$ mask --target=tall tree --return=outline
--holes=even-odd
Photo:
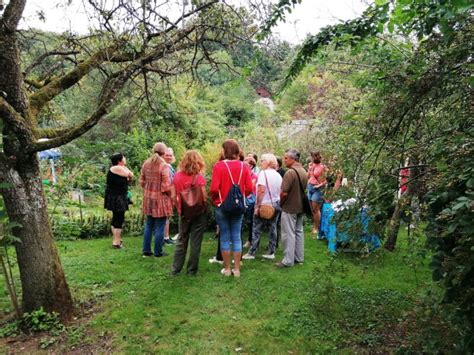
[[[37,152],[63,145],[86,133],[108,114],[115,103],[122,88],[131,81],[143,87],[145,96],[150,81],[153,77],[162,79],[188,72],[195,73],[195,68],[202,63],[217,65],[210,49],[227,44],[236,36],[243,36],[239,31],[241,18],[239,11],[215,0],[193,2],[189,6],[185,0],[175,19],[169,17],[171,2],[139,1],[118,1],[105,8],[104,2],[89,0],[88,5],[99,19],[100,28],[86,37],[68,36],[59,47],[46,50],[26,68],[22,68],[22,59],[19,46],[20,36],[26,35],[17,29],[26,4],[26,0],[9,0],[0,18],[0,111],[3,145],[0,155],[0,180],[8,186],[1,191],[9,218],[20,226],[13,229],[13,234],[21,241],[15,245],[19,265],[22,288],[23,311],[31,311],[42,306],[48,311],[58,311],[63,319],[69,318],[73,311],[73,302],[52,236],[44,193],[41,182]],[[98,86],[97,99],[90,115],[67,126],[61,124],[47,127],[41,124],[40,117],[49,104],[92,74],[101,78]],[[62,65],[51,65],[48,71],[36,76],[33,69],[44,61],[53,59]]]

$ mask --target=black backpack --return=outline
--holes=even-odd
[[[240,175],[237,184],[234,183],[232,175],[230,170],[226,162],[224,161],[229,173],[232,182],[232,186],[225,200],[223,201],[219,190],[219,195],[222,202],[221,203],[220,207],[223,212],[229,215],[237,215],[244,214],[246,208],[245,201],[244,197],[240,189],[240,183],[242,175],[243,169],[243,163],[242,163]]]

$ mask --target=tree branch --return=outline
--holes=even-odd
[[[219,2],[219,0],[213,0],[209,2],[197,7],[193,10],[183,15],[177,19],[174,23],[169,23],[171,22],[167,20],[165,21],[171,25],[165,30],[161,32],[153,33],[148,35],[148,39],[151,39],[155,37],[160,36],[169,32],[174,29],[175,29],[179,28],[177,26],[180,22],[196,13],[200,12],[206,9]],[[162,16],[159,17],[165,20]]]
[[[109,111],[116,98],[118,93],[125,83],[134,73],[137,69],[136,65],[130,65],[125,70],[116,73],[110,77],[105,85],[100,97],[100,102],[95,112],[87,119],[76,126],[58,130],[50,130],[44,129],[38,131],[42,138],[52,137],[49,140],[35,143],[30,150],[30,152],[35,152],[54,148],[66,144],[85,133],[98,123],[100,119],[104,117]]]
[[[36,117],[46,103],[53,99],[62,92],[68,89],[76,84],[85,76],[105,62],[114,62],[114,63],[131,61],[135,60],[137,64],[145,65],[163,57],[167,54],[181,50],[189,47],[189,43],[179,43],[191,33],[196,30],[199,26],[190,26],[190,27],[177,31],[174,37],[167,41],[159,44],[148,53],[141,52],[137,53],[120,52],[120,43],[116,43],[99,51],[83,62],[79,64],[72,70],[68,73],[52,81],[34,93],[30,97],[30,110],[32,117]]]
[[[5,123],[12,129],[12,131],[16,133],[19,139],[22,139],[19,137],[27,138],[33,141],[33,133],[25,123],[24,119],[4,98],[0,96],[0,116]]]
[[[33,117],[37,117],[38,114],[45,105],[46,103],[50,101],[62,92],[77,84],[82,78],[105,61],[112,61],[115,56],[120,56],[124,62],[125,60],[123,53],[118,54],[114,53],[118,50],[118,43],[111,46],[103,49],[102,49],[83,62],[79,64],[72,70],[68,73],[52,81],[30,96],[30,110]],[[131,55],[127,60],[134,60]]]
[[[44,84],[36,80],[32,79],[25,78],[24,81],[27,84],[37,89],[43,88]]]
[[[73,54],[78,54],[81,52],[72,50],[67,51],[61,50],[54,50],[42,54],[32,63],[25,69],[24,74],[26,76],[30,73],[32,69],[41,64],[42,61],[46,58],[50,56],[60,55],[61,56],[65,56]]]
[[[0,153],[0,182],[5,182],[5,174],[7,170],[11,168],[12,164],[13,162],[14,164],[14,159],[9,158],[5,153],[1,152]]]

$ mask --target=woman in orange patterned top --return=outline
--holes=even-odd
[[[156,143],[153,148],[153,155],[145,161],[141,169],[140,184],[144,190],[143,205],[143,212],[146,217],[143,246],[143,257],[153,256],[160,257],[168,255],[163,251],[164,237],[164,231],[167,218],[172,215],[171,181],[169,167],[164,160],[163,157],[167,148],[164,143]],[[155,237],[154,253],[151,252],[151,245],[152,233]]]

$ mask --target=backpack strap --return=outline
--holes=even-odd
[[[241,165],[241,169],[238,182],[239,188],[240,186],[241,179],[243,172],[244,164],[242,161]]]
[[[195,184],[197,179],[198,174],[195,174],[191,183],[191,187],[190,185],[191,188],[194,187]]]
[[[226,161],[227,160],[223,160],[224,163],[227,168],[232,184],[235,185],[235,183],[232,176],[230,169]],[[239,187],[240,189],[240,183],[243,171],[243,164],[242,162],[241,169],[238,182]],[[218,193],[219,191],[219,197],[222,205],[223,201],[220,190],[219,188]]]
[[[226,166],[229,173],[232,184],[235,184],[233,178],[229,167],[226,161],[225,160],[223,161]]]

